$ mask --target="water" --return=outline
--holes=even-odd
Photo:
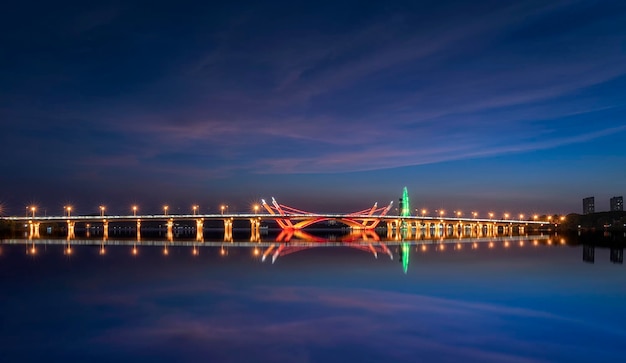
[[[331,239],[333,243],[310,243],[295,239],[271,262],[280,244],[272,243],[277,236],[262,236],[262,242],[215,242],[195,243],[192,239],[175,244],[159,238],[135,241],[131,238],[111,239],[102,254],[98,239],[81,238],[72,243],[69,255],[66,240],[46,239],[34,241],[6,238],[0,245],[0,350],[4,361],[129,361],[180,362],[211,361],[238,362],[417,362],[586,362],[623,361],[626,356],[626,313],[626,267],[619,262],[620,243],[609,239],[547,236],[477,240],[460,240],[415,242],[383,241],[393,259],[374,241],[376,256],[363,241],[345,247],[339,241],[346,238],[339,233],[316,235],[322,239]],[[274,244],[263,263],[261,256]]]

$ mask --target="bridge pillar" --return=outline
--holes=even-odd
[[[141,238],[141,220],[139,219],[137,219],[136,224],[136,238],[138,242]]]
[[[416,239],[419,239],[421,237],[422,233],[421,224],[422,222],[420,221],[416,221],[415,224],[415,235]]]
[[[173,240],[173,219],[170,218],[167,222],[167,237],[168,241],[172,242]]]
[[[103,239],[106,240],[108,239],[109,231],[109,223],[106,219],[104,220],[103,221]]]
[[[232,241],[232,240],[233,218],[228,218],[223,220],[224,226],[224,240],[227,241]]]
[[[250,220],[251,234],[250,240],[251,242],[255,242],[260,240],[260,218],[251,218]]]
[[[75,238],[75,222],[70,220],[67,220],[67,238],[70,239]]]
[[[392,239],[393,235],[393,225],[391,221],[387,221],[386,223],[387,229],[387,237],[388,239]]]
[[[196,219],[196,241],[200,242],[203,241],[203,223],[204,219]]]
[[[40,238],[40,222],[37,222],[29,221],[29,239],[36,238]]]

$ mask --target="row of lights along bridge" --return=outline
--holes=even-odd
[[[37,211],[37,207],[33,205],[25,208],[34,218]],[[64,206],[64,215],[71,216],[73,208],[72,206]],[[437,210],[436,208],[434,216],[438,216],[442,218],[446,216],[445,210]],[[428,213],[428,210],[424,209],[418,209],[414,210],[424,218]],[[220,214],[228,213],[228,205],[223,205],[219,206]],[[194,216],[199,213],[199,205],[192,205],[191,210]],[[103,205],[99,205],[100,216],[105,217],[106,207]],[[131,209],[133,216],[137,215],[139,209],[137,205],[133,205]],[[258,204],[254,204],[251,209],[256,215],[259,211],[260,207]],[[463,217],[463,211],[453,211],[453,215],[459,218]],[[163,211],[164,215],[168,215],[169,209],[169,205],[163,205]],[[511,218],[510,213],[503,213],[503,219],[507,219]],[[493,219],[496,214],[492,212],[488,212],[489,219]],[[478,212],[471,212],[472,217],[475,219],[479,216]],[[540,217],[536,214],[532,215],[532,220],[537,221]],[[527,216],[524,214],[519,214],[519,220],[523,220]],[[551,222],[553,217],[551,216],[547,216],[547,221]],[[566,218],[563,216],[559,216],[560,221],[562,221]]]

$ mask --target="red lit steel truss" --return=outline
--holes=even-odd
[[[272,203],[268,204],[265,200],[262,200],[262,204],[269,214],[275,216],[274,219],[283,230],[299,230],[320,222],[334,220],[342,223],[354,229],[363,230],[373,230],[381,221],[381,217],[385,216],[390,210],[392,206],[392,201],[387,207],[378,207],[376,202],[371,208],[347,214],[323,214],[308,212],[280,204],[272,197]]]

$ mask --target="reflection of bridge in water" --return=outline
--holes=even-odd
[[[527,244],[537,246],[541,243],[546,245],[557,244],[565,244],[563,238],[559,241],[548,235],[481,237],[453,239],[425,239],[419,240],[381,239],[379,235],[372,231],[364,231],[358,235],[354,233],[339,237],[325,238],[313,235],[303,231],[295,230],[286,230],[270,241],[237,242],[233,241],[194,241],[172,240],[99,239],[36,239],[16,238],[0,240],[0,244],[17,245],[25,245],[25,252],[30,255],[36,255],[38,246],[57,245],[63,246],[63,253],[68,256],[73,255],[75,246],[98,246],[100,255],[105,255],[108,246],[131,246],[131,255],[139,255],[139,248],[162,247],[164,255],[168,255],[171,247],[189,247],[195,256],[200,255],[201,249],[210,247],[219,248],[219,255],[228,256],[229,250],[234,248],[251,249],[252,255],[262,261],[271,260],[272,265],[281,257],[311,249],[335,247],[344,247],[372,254],[376,259],[380,255],[385,256],[392,260],[399,260],[406,274],[412,246],[416,252],[425,252],[431,249],[435,251],[460,250],[469,245],[469,249],[478,249],[481,245],[490,249],[500,246],[506,248],[516,246],[523,247]]]

